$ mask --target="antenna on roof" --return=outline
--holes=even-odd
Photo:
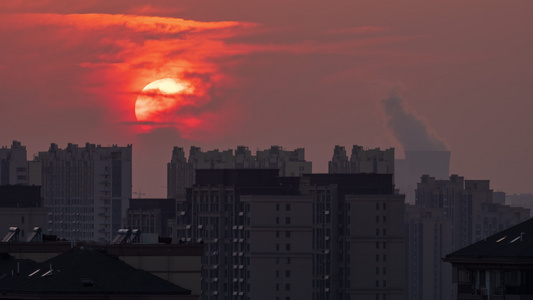
[[[524,231],[523,233],[522,231],[520,234],[520,240],[522,243],[523,239],[523,235],[525,235]]]

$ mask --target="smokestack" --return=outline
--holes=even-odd
[[[416,116],[412,113],[407,111],[403,105],[403,101],[394,90],[391,90],[388,98],[382,100],[382,103],[387,116],[387,125],[389,129],[391,129],[395,137],[402,145],[404,149],[408,151],[412,150],[421,151],[446,151],[447,147],[443,141],[432,133],[430,131],[424,121]]]

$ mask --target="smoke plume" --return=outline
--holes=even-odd
[[[403,105],[402,100],[395,91],[391,91],[389,97],[382,100],[382,103],[387,116],[387,125],[392,131],[395,137],[402,145],[405,150],[410,151],[414,150],[425,151],[443,151],[447,150],[445,143],[439,138],[430,132],[425,122],[410,112],[406,111]]]

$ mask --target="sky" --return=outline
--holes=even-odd
[[[0,145],[9,146],[16,139],[27,147],[29,159],[55,142],[63,149],[69,144],[133,145],[133,189],[152,197],[166,197],[166,163],[170,161],[173,146],[183,147],[187,153],[190,146],[224,150],[245,144],[254,152],[277,144],[289,150],[303,146],[315,172],[326,172],[335,145],[394,148],[399,159],[405,150],[448,150],[452,151],[450,172],[471,179],[490,179],[492,189],[509,193],[533,192],[532,83],[533,64],[532,1],[471,0],[428,1],[424,0],[341,0],[330,2],[314,0],[273,1],[221,0],[186,1],[94,0],[78,1],[64,0],[0,1]]]

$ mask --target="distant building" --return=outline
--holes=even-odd
[[[192,146],[190,149],[188,160],[185,157],[184,149],[179,147],[174,147],[171,160],[167,165],[167,198],[175,198],[180,195],[184,195],[186,188],[190,188],[195,182],[195,178],[196,170],[205,169],[279,169],[279,176],[298,176],[312,172],[312,163],[305,160],[305,150],[302,148],[298,148],[292,151],[284,150],[279,146],[273,146],[269,149],[265,150],[258,150],[255,157],[247,147],[239,145],[235,151],[231,150],[220,151],[217,149],[203,152],[201,148]]]
[[[4,146],[0,148],[0,185],[28,185],[28,167],[26,147],[21,145],[20,141],[13,141],[13,142],[10,148]]]
[[[531,253],[533,253],[533,220],[530,219],[484,239],[473,244],[448,254],[443,260],[453,266],[454,298],[459,300],[474,299],[533,299],[533,263],[531,259]]]
[[[44,199],[44,206],[49,209],[49,216],[47,233],[69,240],[80,240],[105,242],[111,240],[113,234],[126,224],[126,212],[132,192],[132,146],[122,147],[115,146],[105,147],[87,143],[84,148],[74,144],[68,144],[67,148],[61,150],[56,144],[52,144],[47,152],[39,152],[32,163],[36,169],[41,169],[41,175],[42,195]]]
[[[334,153],[332,159],[328,164],[328,173],[333,174],[341,174],[345,173],[349,174],[364,173],[393,174],[395,169],[394,148],[383,150],[379,148],[365,150],[362,146],[354,145],[351,154],[349,161],[346,152],[345,147],[336,145],[334,149]]]
[[[493,192],[490,188],[488,180],[467,180],[457,175],[452,175],[448,180],[438,180],[425,174],[417,186],[415,204],[406,204],[405,230],[406,234],[406,268],[405,272],[406,284],[406,298],[414,300],[433,299],[452,299],[456,292],[452,287],[452,268],[440,260],[446,254],[483,239],[497,232],[515,225],[529,217],[529,209],[515,208],[493,202]]]
[[[505,204],[515,207],[522,207],[530,209],[530,211],[533,215],[533,194],[531,193],[525,193],[521,194],[514,194],[506,195],[505,202]]]
[[[196,185],[189,189],[186,196],[177,198],[177,215],[173,233],[179,243],[201,242],[205,245],[202,263],[202,299],[261,299],[266,295],[274,299],[354,299],[358,298],[379,299],[404,299],[403,271],[404,267],[403,196],[394,193],[391,174],[305,174],[300,177],[280,177],[278,170],[197,170]]]

